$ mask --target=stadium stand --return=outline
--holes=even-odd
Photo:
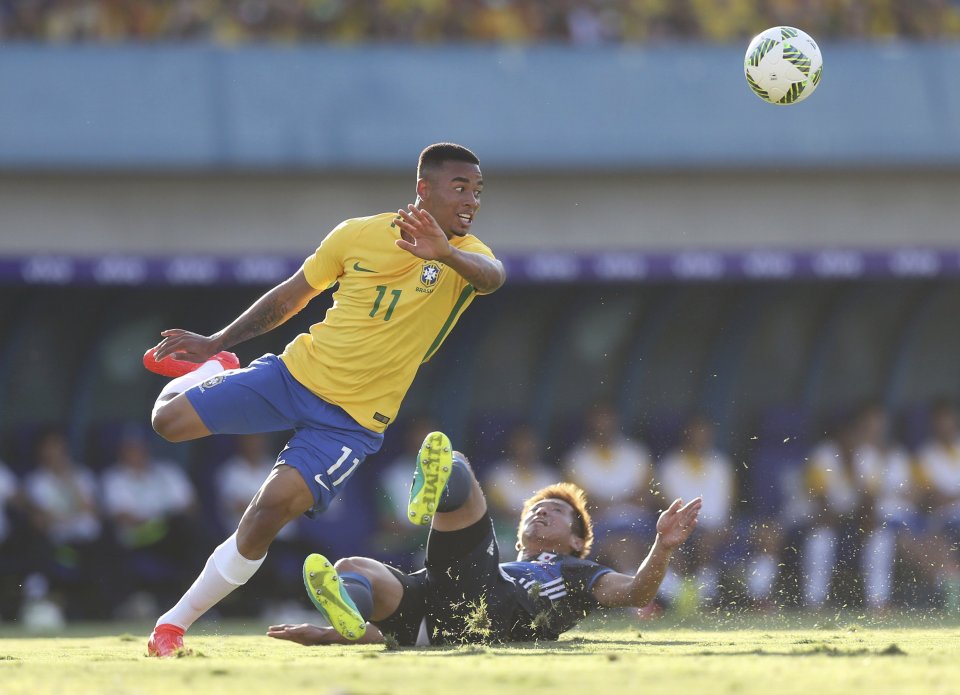
[[[566,338],[503,342],[490,336],[514,335],[533,307],[552,305],[557,288],[535,284],[509,287],[491,298],[422,372],[404,408],[409,415],[391,429],[384,451],[367,462],[364,479],[352,487],[353,503],[369,510],[366,523],[348,538],[339,531],[334,514],[319,524],[305,522],[265,576],[288,575],[299,552],[339,538],[325,550],[334,553],[389,552],[390,510],[378,477],[397,456],[416,414],[444,424],[459,448],[471,453],[481,475],[506,454],[509,429],[525,414],[545,443],[541,461],[560,475],[560,465],[579,437],[594,398],[578,397],[573,383],[584,383],[630,408],[620,429],[640,442],[652,442],[658,464],[679,439],[684,414],[704,411],[713,402],[727,405],[710,418],[716,423],[717,447],[733,460],[738,491],[730,527],[750,545],[749,523],[770,523],[784,530],[784,546],[793,544],[812,519],[805,492],[804,461],[838,417],[863,400],[865,379],[893,409],[893,435],[918,452],[930,430],[928,402],[942,394],[955,394],[960,377],[953,357],[960,345],[947,346],[933,325],[950,321],[960,290],[951,280],[818,284],[809,313],[831,320],[805,320],[802,311],[780,324],[777,319],[792,305],[792,287],[764,306],[756,321],[738,324],[720,307],[737,308],[745,286],[727,283],[666,286],[622,285],[616,292],[640,306],[643,298],[670,309],[671,323],[652,307],[624,326],[603,328],[607,320],[588,311],[611,293],[611,286],[582,286],[577,290],[582,300],[565,306],[569,318],[553,327]],[[214,325],[225,305],[241,306],[246,299],[229,288],[207,287],[210,302],[198,307],[185,300],[190,290],[129,289],[123,296],[89,287],[65,294],[34,287],[31,300],[38,309],[57,301],[57,315],[38,310],[6,327],[0,384],[3,394],[3,458],[24,486],[32,473],[31,452],[47,431],[40,419],[62,421],[71,448],[97,481],[109,465],[126,422],[142,423],[162,379],[123,364],[137,364],[140,347],[150,342],[154,327],[169,322]],[[211,512],[217,513],[215,476],[234,451],[230,438],[173,446],[151,437],[152,455],[173,459],[182,465]],[[897,371],[903,363],[917,371],[920,360],[937,375],[903,393]],[[736,359],[720,360],[731,339],[723,327],[740,325],[745,352]],[[241,346],[241,356],[247,360],[285,340],[282,334]],[[85,361],[53,360],[46,351],[69,340]],[[911,601],[944,602],[934,578]],[[920,326],[915,311],[890,311],[905,297],[919,297]],[[48,383],[40,392],[30,375],[45,358]],[[54,591],[65,581],[90,580],[54,567]],[[873,355],[869,374],[855,364],[878,343],[888,347]],[[273,581],[256,590],[268,601],[283,583]],[[696,308],[718,315],[716,326],[697,318]],[[411,547],[395,548],[398,562],[412,561]],[[102,316],[97,332],[84,327],[89,316]],[[605,354],[612,355],[596,372],[587,366]],[[52,570],[39,559],[26,575]],[[430,395],[447,390],[457,397],[439,402]],[[288,332],[293,335],[309,318],[297,317]],[[917,477],[911,483],[920,498],[925,479]],[[887,321],[867,320],[872,313],[887,311]],[[471,367],[451,382],[448,376],[467,363]],[[121,308],[136,305],[138,322]],[[21,524],[24,517],[11,506],[12,518]],[[501,354],[509,347],[519,364]],[[718,394],[716,379],[728,382]],[[96,543],[108,542],[98,530]],[[490,322],[481,338],[475,332]],[[82,616],[74,605],[67,614]],[[733,563],[746,561],[745,550]],[[131,587],[115,587],[120,596]],[[908,600],[895,591],[893,600]]]
[[[960,10],[955,3],[917,0],[908,3],[891,0],[824,0],[801,2],[780,0],[567,0],[558,3],[535,0],[406,0],[350,2],[343,0],[181,0],[174,2],[91,0],[5,0],[0,6],[0,39],[31,40],[58,42],[197,41],[230,44],[241,42],[404,42],[417,43],[472,42],[523,43],[550,42],[587,45],[699,39],[722,42],[747,38],[756,33],[759,24],[803,26],[810,34],[823,38],[924,39],[952,37],[960,33]]]

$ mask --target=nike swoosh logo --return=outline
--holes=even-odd
[[[376,273],[377,271],[369,269],[364,268],[360,266],[359,262],[355,262],[353,269],[356,271],[361,272]]]

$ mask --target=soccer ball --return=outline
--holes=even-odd
[[[816,42],[806,33],[796,28],[780,26],[771,28],[754,37],[747,48],[744,63],[744,72],[749,86],[760,98],[770,103],[784,105],[797,103],[807,98],[819,84],[822,72],[822,55]]]

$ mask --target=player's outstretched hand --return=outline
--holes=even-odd
[[[657,522],[656,529],[660,541],[667,549],[674,549],[683,543],[690,535],[697,524],[698,515],[702,506],[702,498],[698,497],[684,505],[681,499],[676,499],[660,516]]]
[[[309,646],[336,644],[343,644],[347,641],[332,627],[320,627],[304,623],[299,625],[289,624],[274,625],[269,627],[266,634],[270,637],[294,642],[302,645]]]
[[[407,210],[399,209],[396,223],[401,232],[401,238],[396,241],[398,247],[424,260],[443,260],[451,251],[451,247],[446,235],[442,229],[430,213],[409,203]]]
[[[172,355],[174,359],[183,360],[198,363],[203,363],[221,350],[217,342],[212,338],[180,329],[171,329],[160,332],[163,339],[156,348],[155,359],[159,361]]]

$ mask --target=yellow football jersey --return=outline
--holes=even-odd
[[[395,418],[400,405],[420,366],[435,353],[477,292],[462,276],[438,261],[424,261],[395,246],[401,232],[394,224],[395,212],[344,221],[331,232],[302,267],[308,282],[319,290],[340,283],[323,321],[312,325],[309,334],[301,334],[286,347],[281,359],[299,382],[323,399],[344,409],[362,426],[380,433]],[[491,250],[473,235],[452,238],[449,243],[463,251],[480,253],[493,258]]]

